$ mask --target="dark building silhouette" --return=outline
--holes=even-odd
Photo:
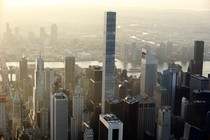
[[[102,89],[102,67],[98,66],[89,66],[89,71],[88,69],[89,73],[89,83],[90,91],[89,89],[90,98],[94,104],[99,103],[101,103]]]
[[[206,140],[206,136],[204,132],[200,129],[194,126],[187,123],[185,123],[184,135],[184,139],[187,140]]]
[[[204,41],[195,41],[194,44],[194,58],[195,59],[191,60],[188,70],[188,72],[192,72],[193,74],[197,74],[202,75],[203,67],[203,61],[204,45]]]
[[[186,122],[199,128],[200,129],[204,130],[205,126],[207,109],[207,103],[204,101],[192,101],[194,102],[190,102],[187,104],[186,117]]]
[[[138,119],[138,111],[137,113],[138,105],[138,100],[137,100],[134,98],[130,96],[127,96],[124,100],[123,109],[124,107],[123,112],[123,121],[122,119],[123,125],[123,139],[126,140],[137,140],[137,133],[138,123],[137,125]]]
[[[203,76],[197,75],[191,75],[190,78],[190,99],[189,97],[190,101],[193,101],[192,96],[193,89],[194,90],[207,90],[208,88],[209,83],[209,79]]]
[[[190,88],[183,85],[178,85],[176,88],[175,100],[174,115],[180,115],[181,111],[181,107],[182,97],[187,97],[185,98],[189,100]]]

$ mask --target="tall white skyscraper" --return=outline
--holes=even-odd
[[[141,68],[141,95],[144,96],[145,94],[150,97],[153,97],[154,93],[154,88],[156,84],[156,80],[157,66],[157,62],[158,62],[156,58],[151,54],[149,50],[143,49],[142,50]]]
[[[107,99],[109,100],[114,98],[115,90],[115,43],[116,25],[116,12],[105,12],[105,17],[104,40],[104,44],[105,48],[104,55],[103,67],[102,86],[102,113],[105,113],[105,100]]]
[[[158,117],[157,128],[157,135],[156,139],[159,140],[169,140],[171,136],[171,112],[169,107],[168,106],[165,106],[161,109],[159,109]]]
[[[74,94],[72,101],[73,99],[73,108],[71,120],[71,139],[74,140],[78,140],[79,135],[78,137],[79,132],[83,131],[82,130],[82,117],[84,109],[84,94],[82,90],[79,86],[76,86],[75,91],[75,96]]]
[[[36,118],[36,114],[38,110],[43,106],[41,105],[44,98],[45,90],[45,76],[44,65],[44,61],[41,57],[40,55],[40,57],[36,59],[36,65],[34,73],[34,79],[33,96],[33,116],[34,120]]]
[[[53,94],[55,95],[51,95],[51,105],[50,114],[51,122],[50,120],[51,128],[51,140],[68,140],[68,99],[66,95],[61,92],[57,93]]]

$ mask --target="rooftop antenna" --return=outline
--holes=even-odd
[[[41,52],[40,50],[39,56],[41,59]]]

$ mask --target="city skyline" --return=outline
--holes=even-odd
[[[177,3],[170,1],[162,0],[136,1],[119,0],[111,1],[81,0],[77,1],[57,0],[50,1],[46,0],[20,0],[19,2],[12,0],[3,1],[0,25],[2,29],[0,33],[0,119],[0,139],[7,140],[17,139],[36,140],[54,140],[58,139],[79,140],[87,139],[92,140],[143,140],[196,139],[203,140],[210,139],[209,129],[210,100],[210,30],[208,17],[210,13],[206,8],[207,0],[200,1],[196,0],[182,2],[178,0]]]

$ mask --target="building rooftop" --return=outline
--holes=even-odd
[[[60,92],[61,93],[55,93],[54,96],[56,99],[67,99],[67,97],[64,93]]]
[[[191,77],[201,80],[210,80],[208,78],[197,74],[193,74],[192,76],[191,74]]]
[[[104,114],[100,115],[102,116],[105,121],[106,119],[106,122],[111,123],[123,123],[113,114]]]
[[[128,103],[129,104],[133,104],[139,101],[134,97],[132,97],[129,95],[125,97],[124,101]]]

